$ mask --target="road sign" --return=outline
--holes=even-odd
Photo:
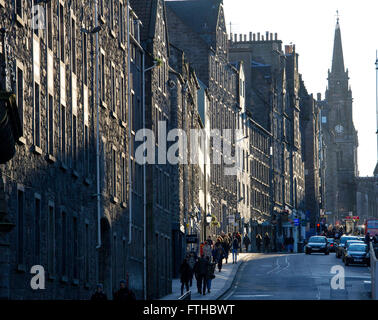
[[[299,226],[299,219],[294,219],[293,222],[294,220],[294,225],[297,226]]]
[[[197,234],[194,234],[190,235],[186,235],[186,242],[189,243],[197,243],[198,239],[198,235]]]

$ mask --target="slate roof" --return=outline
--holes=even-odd
[[[216,32],[217,21],[218,23],[219,6],[222,2],[222,0],[187,0],[185,1],[165,1],[166,5],[189,27],[195,32],[199,34],[209,45],[212,45],[212,40],[209,34]]]
[[[130,0],[130,5],[133,11],[137,14],[138,18],[142,21],[143,25],[141,29],[141,40],[145,40],[149,38],[150,33],[151,21],[151,17],[156,5],[155,0]]]

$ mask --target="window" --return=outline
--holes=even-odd
[[[100,80],[99,78],[100,86],[100,97],[103,102],[105,102],[105,64],[105,55],[102,51],[100,54],[100,69],[99,67],[100,75]]]
[[[122,75],[119,77],[120,81],[120,90],[119,88],[120,101],[121,117],[122,121],[126,122],[126,109],[125,90],[125,79],[123,75]]]
[[[54,112],[53,97],[50,93],[48,96],[48,153],[51,155],[55,154],[54,153]]]
[[[15,11],[16,15],[18,15],[22,20],[23,18],[23,0],[15,0]]]
[[[75,19],[72,18],[71,23],[71,65],[72,71],[75,75],[76,73],[76,24]],[[86,57],[83,57],[83,61],[86,61]],[[86,35],[84,32],[84,36],[86,37]]]
[[[109,14],[109,26],[112,31],[114,28],[114,0],[108,0],[110,1]]]
[[[119,41],[123,44],[125,41],[125,24],[124,11],[124,7],[122,2],[119,2]]]
[[[77,167],[77,115],[74,114],[72,117],[72,144],[71,142],[72,150],[72,156],[73,166],[72,166],[75,170]]]
[[[112,193],[114,197],[116,197],[117,191],[117,174],[116,157],[116,151],[113,147],[112,152]]]
[[[52,49],[53,36],[52,17],[52,6],[51,2],[52,1],[48,2],[46,10],[47,10],[47,39],[48,47],[51,51]]]
[[[48,256],[48,270],[50,274],[54,274],[55,270],[54,262],[55,252],[55,217],[54,206],[51,204],[49,204],[48,211],[48,231],[47,244],[48,250],[47,254]]]
[[[60,57],[61,61],[64,62],[64,52],[65,48],[64,41],[65,34],[64,25],[64,7],[60,2],[59,7],[59,39]]]
[[[84,85],[88,85],[88,68],[87,45],[87,34],[83,33],[82,47],[83,53],[82,52],[83,60],[83,81]]]
[[[61,159],[64,163],[66,160],[66,107],[63,105],[61,105],[61,146]]]
[[[40,129],[41,131],[40,124],[40,87],[38,83],[34,81],[34,142],[36,146],[40,146]]]
[[[85,223],[85,235],[84,242],[85,268],[85,273],[84,277],[86,282],[88,283],[89,281],[89,256],[90,252],[89,247],[90,240],[89,239],[90,234],[89,233],[89,227],[88,223]]]
[[[110,67],[111,69],[111,75],[110,73],[111,79],[111,107],[113,112],[115,113],[116,111],[116,102],[115,93],[116,89],[115,72],[115,68],[113,63],[112,62]]]
[[[126,192],[127,188],[126,183],[126,161],[125,156],[122,152],[121,157],[121,180],[121,200],[122,202],[126,202],[127,197]]]
[[[21,65],[17,65],[16,68],[16,89],[15,87],[17,105],[19,113],[22,129],[24,126],[24,81],[23,68]]]
[[[86,175],[89,175],[89,133],[88,126],[86,125],[84,125],[84,171]]]
[[[79,259],[79,252],[78,233],[78,222],[76,217],[73,217],[73,277],[74,279],[78,279],[79,277],[78,267]]]
[[[40,259],[41,239],[41,226],[40,222],[41,216],[41,202],[40,198],[35,198],[35,206],[34,227],[34,250],[35,262],[36,264],[40,264]]]
[[[61,243],[61,258],[62,256],[61,265],[61,271],[62,275],[66,275],[67,273],[67,215],[65,211],[62,211],[62,229],[61,236],[62,234]]]
[[[112,259],[112,266],[113,284],[113,288],[117,288],[116,287],[118,283],[118,278],[117,271],[118,273],[117,262],[117,237],[115,233],[113,236],[113,242],[112,255],[111,253]]]
[[[18,190],[17,197],[17,241],[17,258],[18,264],[23,264],[24,262],[24,209],[24,193],[22,190]]]

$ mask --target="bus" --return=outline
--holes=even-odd
[[[370,234],[370,236],[376,236],[374,235],[378,234],[378,219],[367,219],[365,223],[365,235],[366,235],[368,231]]]

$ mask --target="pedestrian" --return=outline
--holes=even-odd
[[[209,237],[208,235],[207,243],[211,246],[213,246],[213,242],[210,235]]]
[[[248,252],[248,248],[251,242],[247,234],[246,233],[243,239],[243,243],[246,249],[246,252]]]
[[[228,263],[228,259],[230,248],[230,244],[229,239],[227,235],[225,235],[221,244],[223,248],[224,252],[225,263],[227,264]]]
[[[374,245],[377,245],[378,243],[378,234],[375,234],[374,238],[373,236],[373,241]]]
[[[207,287],[206,281],[206,277],[208,270],[209,259],[208,261],[203,254],[198,260],[195,265],[194,267],[194,271],[196,276],[198,293],[201,294],[206,294],[206,285]]]
[[[136,300],[135,294],[134,294],[132,290],[131,290],[126,286],[126,282],[125,280],[121,280],[120,283],[120,289],[113,294],[113,300],[120,301],[131,301]]]
[[[294,247],[294,240],[293,236],[290,236],[289,239],[289,248],[291,253],[293,253]]]
[[[256,237],[256,243],[257,251],[260,252],[261,252],[262,236],[259,234],[257,234]]]
[[[217,264],[219,272],[221,272],[222,267],[223,259],[225,255],[225,253],[222,245],[220,241],[216,243],[215,248],[215,260],[214,260]]]
[[[185,258],[182,263],[179,270],[180,275],[181,287],[181,295],[183,295],[184,285],[186,288],[187,293],[189,290],[189,284],[191,276],[191,270],[187,260],[187,258]]]
[[[210,261],[212,257],[212,248],[208,242],[207,241],[203,247],[203,254],[205,257],[209,257]]]
[[[194,266],[197,260],[197,258],[195,252],[192,251],[189,256],[188,261],[188,263],[190,268],[191,276],[190,274],[190,279],[189,284],[191,288],[192,286],[194,270]]]
[[[100,282],[96,287],[96,291],[92,294],[91,299],[93,301],[103,301],[108,300],[107,297],[107,296],[103,291],[103,286]]]
[[[370,234],[368,231],[365,237],[365,242],[368,246],[371,240],[370,235]]]
[[[201,257],[204,253],[203,252],[203,248],[205,244],[205,242],[202,242],[200,245],[200,255]]]
[[[236,235],[233,239],[232,246],[232,252],[233,264],[236,263],[237,263],[237,256],[239,247],[239,243],[237,238]]]
[[[268,232],[266,232],[264,238],[264,252],[269,252],[270,242],[270,238]]]
[[[215,273],[214,275],[216,264],[211,262],[208,259],[208,267],[206,277],[206,284],[208,293],[211,293],[211,287],[212,281],[215,277]]]
[[[241,243],[242,241],[241,236],[239,232],[237,232],[236,235],[238,241],[238,245],[240,250],[241,253],[242,251],[242,247]]]

